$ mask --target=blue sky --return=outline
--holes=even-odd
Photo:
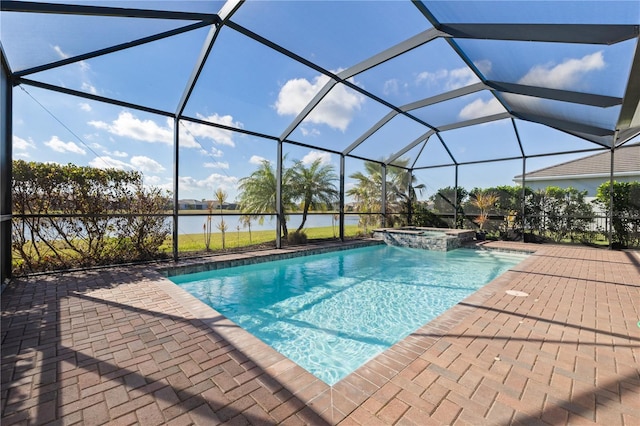
[[[23,85],[14,89],[14,158],[142,171],[146,184],[172,188],[174,119]],[[184,112],[185,116],[279,137],[303,108],[330,78],[229,28],[223,28]],[[336,74],[370,57],[431,27],[410,2],[361,1],[357,2],[248,2],[233,16],[233,21]],[[209,29],[203,28],[171,38],[27,76],[31,79],[174,113]],[[635,39],[609,46],[462,40],[459,45],[466,49],[473,64],[491,80],[617,96],[624,94]],[[100,18],[2,13],[2,43],[14,71],[65,58],[186,24],[182,23],[124,18]],[[210,198],[218,187],[228,192],[228,201],[236,200],[238,180],[250,174],[263,159],[276,161],[275,141],[182,121],[180,138],[180,198]],[[445,41],[438,39],[349,79],[351,83],[400,106],[478,82],[475,75]],[[292,140],[341,152],[390,111],[388,107],[342,84],[337,84],[305,121],[288,136]],[[510,119],[441,133],[455,157],[461,162],[520,155]],[[504,111],[503,106],[486,90],[413,111],[417,117],[439,127]],[[403,116],[397,116],[352,152],[356,155],[379,159],[390,156],[428,130]],[[532,123],[517,121],[526,154],[593,148],[594,144]],[[521,160],[461,167],[459,184],[468,188],[512,183],[512,177],[522,172]],[[616,121],[619,108],[566,107],[519,95],[509,95],[511,101],[534,113],[548,107],[579,121],[607,126]],[[454,184],[452,167],[417,171],[418,182],[426,184],[429,192]],[[339,157],[319,150],[284,144],[288,158],[310,162],[319,157],[339,169]],[[428,166],[451,162],[438,139],[432,136],[415,165]],[[622,1],[606,11],[613,22],[629,23],[628,11],[639,8]],[[564,156],[528,160],[529,171],[568,159]],[[543,19],[541,5],[533,4],[528,18],[532,23]],[[556,20],[569,13],[576,4],[560,1]],[[347,175],[362,169],[362,161],[347,158]],[[222,3],[193,2],[194,9],[219,8]],[[584,16],[585,23],[593,19],[601,3],[585,2],[595,9]],[[445,16],[452,13],[444,1],[435,7]],[[514,10],[507,10],[492,19],[514,18]],[[405,154],[413,162],[423,145]],[[489,18],[479,14],[478,21]]]

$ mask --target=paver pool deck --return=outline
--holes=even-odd
[[[162,277],[157,266],[124,267],[17,279],[2,294],[1,424],[70,424],[157,425],[217,424],[468,425],[640,425],[640,253],[568,246],[494,242],[482,245],[486,248],[535,251],[529,258],[334,385],[330,387]]]

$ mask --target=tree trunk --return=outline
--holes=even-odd
[[[280,221],[281,223],[282,232],[284,239],[288,238],[288,231],[286,223],[286,216],[283,205],[281,205]]]
[[[309,208],[309,206],[306,202],[303,210],[302,220],[301,223],[296,232],[300,232],[303,228],[306,222]]]

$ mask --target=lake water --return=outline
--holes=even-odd
[[[179,216],[178,229],[180,234],[201,234],[206,220],[206,216]],[[236,231],[240,226],[240,231],[249,231],[240,221],[241,215],[226,215],[222,216],[213,214],[211,223],[214,233],[219,232],[216,227],[223,217],[229,231]],[[308,215],[304,228],[311,228],[335,226],[338,233],[339,223],[338,219],[333,219],[333,215],[329,214],[325,215]],[[268,230],[275,230],[276,226],[276,217],[265,216],[263,225],[259,224],[257,220],[251,222],[251,231]],[[300,224],[302,219],[302,215],[290,215],[287,221],[287,228],[294,231]],[[357,225],[359,218],[357,215],[345,215],[345,225]]]

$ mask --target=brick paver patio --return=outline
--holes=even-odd
[[[528,259],[330,388],[319,380],[163,278],[154,267],[132,267],[35,277],[14,282],[2,295],[2,424],[143,424],[225,424],[462,425],[640,425],[640,253],[562,246],[488,242],[484,247],[536,250]],[[507,290],[523,291],[527,296],[507,294]]]

